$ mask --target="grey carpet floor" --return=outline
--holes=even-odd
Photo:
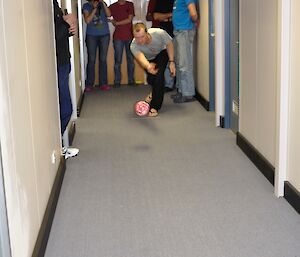
[[[173,104],[166,93],[164,104],[159,116],[155,118],[138,118],[133,113],[133,104],[136,100],[144,98],[149,89],[145,86],[134,87],[125,87],[107,92],[98,91],[86,96],[81,116],[78,120],[76,136],[73,145],[81,149],[77,157],[67,161],[67,168],[49,240],[45,257],[287,257],[300,257],[300,217],[292,207],[283,199],[277,199],[273,193],[273,187],[247,158],[235,144],[235,136],[231,131],[214,127],[214,114],[205,111],[198,102],[178,105]]]

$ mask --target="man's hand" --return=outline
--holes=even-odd
[[[153,75],[156,75],[158,71],[157,67],[156,69],[156,64],[154,63],[149,63],[149,65],[147,67],[147,72]]]
[[[175,63],[173,62],[169,62],[169,66],[170,72],[173,77],[176,75],[176,70]]]
[[[66,14],[68,15],[64,15],[63,18],[69,25],[70,26],[69,31],[69,33],[75,35],[73,34],[77,34],[78,30],[78,24],[77,20],[76,15],[72,14]]]

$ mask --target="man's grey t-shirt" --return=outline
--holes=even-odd
[[[166,47],[172,40],[172,39],[169,34],[165,31],[159,28],[152,28],[148,29],[148,32],[151,36],[151,42],[148,44],[142,45],[138,45],[134,38],[130,46],[131,51],[134,55],[139,52],[142,52],[148,60],[153,60],[162,50],[166,49]]]

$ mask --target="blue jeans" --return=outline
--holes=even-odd
[[[127,65],[128,83],[134,83],[134,58],[130,50],[130,46],[131,40],[125,41],[119,40],[115,40],[113,41],[114,49],[114,61],[115,59],[114,70],[115,75],[114,82],[116,84],[120,84],[121,80],[121,66],[122,62],[123,50],[125,47],[126,53]]]
[[[195,35],[195,29],[191,30],[174,30],[174,34],[176,42],[176,70],[177,74],[176,79],[176,84],[178,88],[179,92],[181,92],[183,96],[195,96],[195,86],[193,74],[193,43]]]
[[[69,74],[71,70],[71,66],[70,63],[57,67],[58,80],[59,98],[60,116],[61,128],[61,132],[62,136],[67,126],[72,114],[72,104],[69,87]]]
[[[109,35],[97,36],[86,35],[86,42],[88,57],[88,62],[86,70],[87,75],[86,82],[85,81],[86,86],[92,86],[94,85],[95,77],[95,67],[97,48],[99,48],[99,85],[101,86],[103,85],[107,85],[107,56],[110,38],[110,35],[108,34]]]

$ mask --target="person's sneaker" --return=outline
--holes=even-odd
[[[92,92],[93,91],[93,87],[91,86],[86,86],[85,88],[85,92]]]
[[[103,85],[99,87],[100,89],[101,90],[106,91],[110,90],[110,86],[106,85]]]
[[[116,88],[120,88],[120,83],[115,83],[113,87]]]
[[[62,155],[64,155],[65,159],[66,159],[77,156],[79,152],[79,149],[77,148],[68,147],[64,147],[62,150]]]
[[[173,101],[175,103],[184,103],[196,101],[196,99],[192,96],[180,96],[182,97],[174,98]]]
[[[164,87],[164,92],[167,92],[165,93],[173,91],[173,88],[168,87]]]
[[[174,99],[182,97],[182,94],[179,92],[175,93],[177,94],[173,94],[169,97],[172,99]]]
[[[136,86],[136,83],[134,82],[128,82],[128,86]]]

